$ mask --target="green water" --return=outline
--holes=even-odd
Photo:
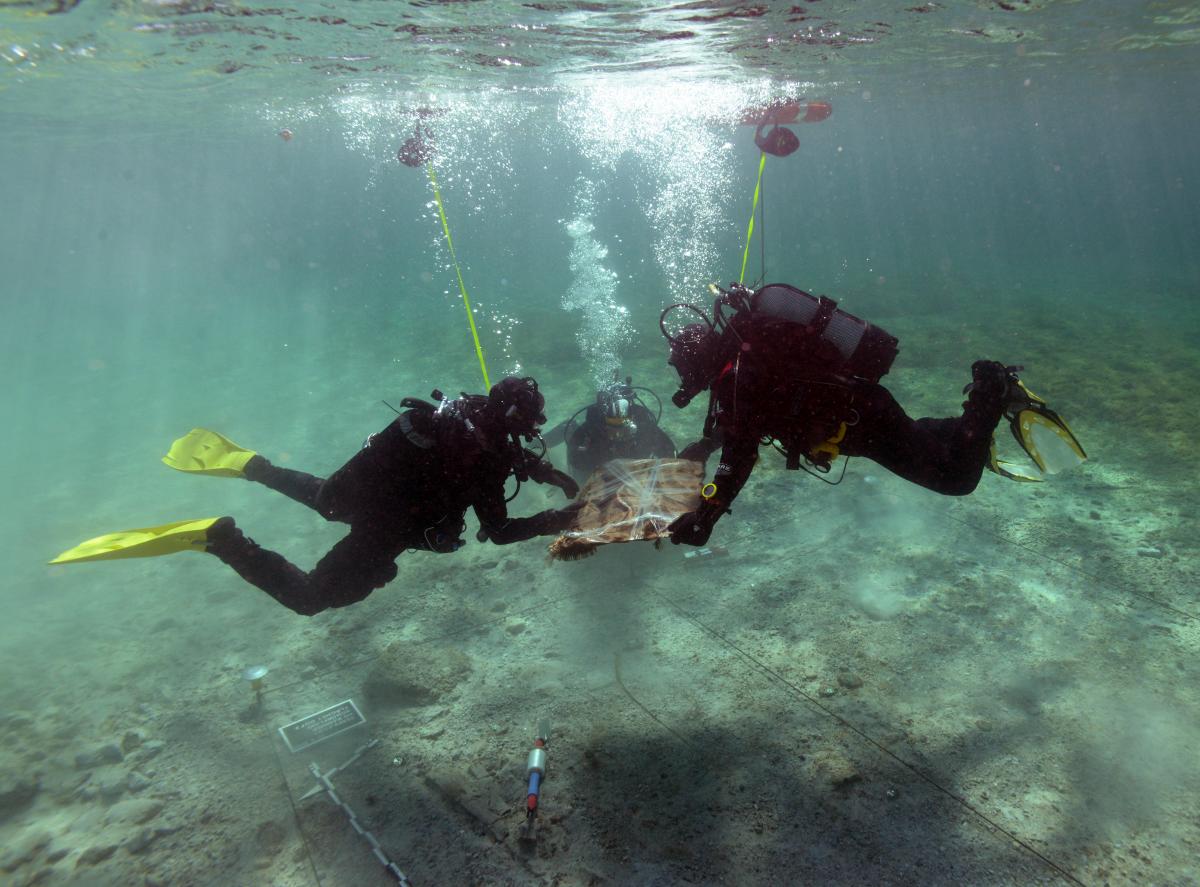
[[[996,758],[1026,778],[995,817],[1083,881],[1192,883],[1196,835],[1170,790],[1196,784],[1197,514],[1200,245],[1200,3],[991,3],[955,4],[577,4],[455,3],[253,5],[0,3],[0,249],[5,488],[0,549],[2,707],[58,726],[48,759],[9,756],[9,770],[45,769],[45,790],[0,829],[61,828],[83,808],[69,787],[70,754],[124,728],[129,710],[148,699],[163,723],[228,705],[215,687],[250,661],[331,666],[313,651],[336,648],[341,663],[376,654],[400,634],[438,645],[495,596],[607,594],[613,581],[597,566],[543,568],[541,544],[404,558],[400,580],[347,613],[304,622],[200,556],[48,569],[49,557],[97,533],[225,513],[308,568],[340,531],[251,485],[182,477],[158,463],[170,441],[195,426],[213,427],[289,466],[327,475],[393,415],[383,401],[484,387],[427,171],[400,165],[395,154],[427,107],[440,192],[491,379],[515,372],[540,380],[551,425],[572,414],[617,367],[666,398],[675,387],[657,317],[673,301],[706,306],[706,283],[738,279],[760,156],[740,112],[777,95],[830,101],[829,120],[796,126],[801,149],[765,163],[761,215],[745,274],[821,292],[901,337],[901,353],[886,383],[913,415],[955,415],[974,359],[1025,365],[1024,379],[1071,420],[1092,461],[1035,491],[988,476],[971,500],[953,503],[894,485],[900,506],[862,504],[883,469],[855,461],[847,488],[829,492],[765,451],[754,481],[712,538],[747,558],[711,573],[717,623],[783,642],[787,662],[848,641],[838,614],[860,610],[885,624],[930,589],[959,594],[937,618],[982,624],[991,594],[1014,612],[988,641],[947,628],[943,637],[981,646],[977,658],[926,636],[901,669],[973,675],[971,687],[912,703],[917,716],[998,709],[1033,686],[1076,708],[1053,726],[993,736]],[[1121,723],[1109,745],[1057,778],[1076,787],[1058,830],[1033,828],[1039,782],[1026,741],[1076,748],[1082,718]],[[1103,871],[1079,841],[1136,841],[1157,829],[1167,836],[1145,869]],[[561,636],[621,635],[646,615],[628,599],[615,611],[559,613]],[[817,539],[813,611],[763,592],[773,558],[795,559],[783,576],[804,576]],[[661,862],[667,883],[684,877],[667,849],[689,841],[673,833],[605,876],[636,883]],[[675,558],[630,561],[655,588],[695,587]],[[120,854],[90,874],[53,866],[50,883],[130,883]],[[680,446],[700,435],[704,399],[683,413],[668,405],[663,424]],[[346,883],[319,861],[274,872],[280,883]],[[423,882],[490,877],[465,865],[431,866]],[[796,878],[854,880],[848,870],[792,862]],[[248,883],[230,861],[188,883]],[[1151,760],[1099,791],[1114,758]],[[526,490],[513,506],[522,514],[557,501]],[[949,754],[921,765],[944,776],[966,766]],[[1060,683],[1044,676],[1049,662],[1088,671]],[[941,537],[944,548],[927,563],[911,552]],[[347,619],[363,631],[349,647],[337,639]],[[909,641],[854,635],[864,649]],[[487,716],[519,722],[521,701]],[[951,789],[986,809],[972,782]]]

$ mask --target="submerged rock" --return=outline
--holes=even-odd
[[[135,793],[142,791],[152,785],[152,781],[140,772],[135,770],[128,773],[126,781],[127,787],[130,792]]]
[[[816,769],[832,786],[840,788],[847,786],[859,781],[862,777],[856,765],[847,757],[835,750],[817,753],[813,758],[813,762]]]
[[[41,789],[41,782],[40,775],[7,773],[0,775],[0,822],[25,809],[30,805]]]
[[[106,818],[106,823],[112,825],[144,825],[157,817],[164,808],[164,802],[151,799],[127,799],[112,806],[108,811]]]
[[[51,884],[56,873],[54,868],[48,866],[40,869],[32,873],[21,882],[22,887],[35,887],[42,884]]]
[[[848,671],[842,671],[837,673],[837,681],[839,685],[847,689],[857,689],[863,686],[863,680],[855,673]]]
[[[124,735],[121,742],[121,749],[126,755],[139,748],[143,743],[145,739],[144,733],[140,730],[129,730]]]
[[[143,763],[152,759],[162,752],[165,747],[165,743],[160,740],[150,740],[142,744],[134,753],[133,758],[139,763]]]
[[[94,786],[100,798],[107,803],[112,803],[119,799],[127,790],[127,776],[122,773],[105,773],[94,780]]]
[[[11,873],[22,866],[34,860],[43,848],[49,844],[52,838],[49,832],[40,830],[25,832],[0,853],[0,870]]]
[[[35,728],[35,722],[30,714],[23,712],[10,712],[8,713],[0,713],[0,729],[6,732],[19,733],[26,733]]]
[[[108,743],[90,752],[77,754],[75,758],[75,767],[80,770],[89,769],[107,764],[120,763],[124,760],[124,754],[116,743]]]
[[[178,827],[159,827],[155,828],[145,827],[140,830],[133,836],[124,842],[123,846],[130,855],[137,855],[146,851],[152,844],[162,836],[171,834],[179,830]],[[147,885],[151,882],[147,880]]]
[[[123,845],[128,853],[135,855],[139,854],[147,850],[154,840],[158,837],[158,833],[154,829],[148,828],[143,828],[135,835],[126,841]]]
[[[82,852],[75,866],[78,867],[94,865],[111,857],[116,850],[118,846],[117,844],[101,844],[90,847]]]
[[[255,833],[256,841],[265,856],[272,857],[277,856],[285,846],[287,838],[287,831],[285,827],[275,820],[261,822]]]

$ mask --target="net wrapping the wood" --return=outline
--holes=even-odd
[[[550,558],[565,560],[577,559],[594,553],[599,545],[620,542],[654,540],[667,535],[666,527],[682,514],[695,510],[699,506],[703,467],[699,462],[677,459],[612,460],[599,468],[587,479],[576,500],[583,503],[570,526],[549,546]]]

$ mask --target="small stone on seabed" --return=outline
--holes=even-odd
[[[105,821],[106,825],[144,825],[157,818],[164,808],[164,801],[151,799],[129,799],[114,805],[108,811]]]
[[[15,840],[0,855],[0,869],[6,872],[11,872],[32,861],[44,847],[48,845],[52,838],[49,832],[39,830],[24,833]]]
[[[75,767],[80,770],[87,769],[105,764],[120,763],[124,760],[124,755],[117,743],[108,743],[89,753],[83,753],[75,755]]]
[[[80,856],[75,867],[86,865],[93,865],[109,858],[116,850],[118,845],[114,844],[106,845],[93,846],[85,850]]]
[[[863,683],[862,679],[852,672],[846,671],[838,672],[837,680],[840,685],[848,689],[856,689],[861,687]]]
[[[144,828],[136,835],[125,842],[124,846],[129,853],[135,855],[140,853],[147,849],[157,836],[155,830],[148,828]]]
[[[110,803],[120,798],[125,792],[127,788],[126,778],[125,774],[106,774],[96,779],[94,783],[96,790],[103,801]]]
[[[855,764],[849,759],[837,751],[830,750],[822,752],[814,756],[813,761],[816,768],[835,788],[845,786],[861,780],[861,776]]]
[[[129,730],[124,735],[121,742],[121,751],[127,754],[141,746],[145,737],[141,730]]]
[[[136,758],[139,762],[145,762],[155,757],[165,749],[165,743],[160,740],[151,740],[143,744],[137,751]]]
[[[26,774],[7,773],[0,775],[0,822],[26,808],[33,800],[41,789],[41,781],[39,776]]]

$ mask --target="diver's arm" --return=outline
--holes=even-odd
[[[678,458],[705,464],[712,453],[721,448],[721,442],[714,437],[703,437],[688,445],[678,453]]]
[[[723,448],[713,481],[714,490],[705,500],[720,507],[718,515],[727,511],[747,481],[757,461],[758,439],[738,436],[727,440]]]
[[[698,508],[679,517],[668,527],[673,544],[704,545],[719,518],[730,510],[730,506],[750,476],[757,459],[758,442],[756,438],[739,436],[727,439],[722,451],[721,460],[712,483],[705,485],[703,498]]]
[[[530,479],[539,484],[549,484],[560,488],[568,498],[575,498],[579,491],[579,485],[567,474],[555,468],[551,462],[526,449],[523,453],[525,460],[525,466]]]
[[[525,518],[510,518],[498,524],[481,524],[479,535],[495,544],[504,545],[527,540],[536,536],[553,535],[560,533],[568,528],[574,515],[574,509],[569,507],[561,510],[550,509]]]
[[[536,536],[556,534],[568,527],[576,510],[570,507],[560,510],[549,509],[526,518],[509,518],[504,500],[503,485],[496,490],[489,490],[474,503],[473,507],[481,527],[476,537],[480,541],[490,540],[498,546],[526,540]]]

